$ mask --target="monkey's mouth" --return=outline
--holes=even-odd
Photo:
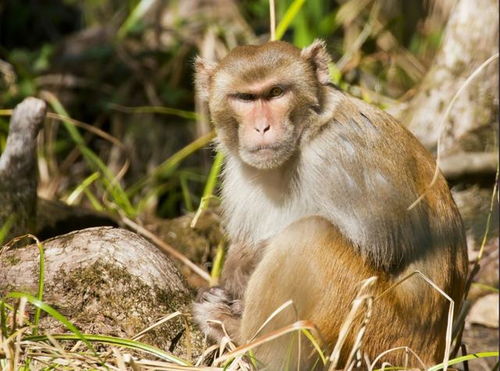
[[[271,169],[280,166],[290,157],[291,151],[287,151],[287,146],[282,144],[267,144],[263,145],[257,145],[246,147],[240,147],[240,155],[243,161],[249,165],[261,169]]]
[[[276,144],[265,144],[267,145],[263,145],[253,146],[245,149],[250,153],[253,154],[272,152],[279,150],[281,146]]]

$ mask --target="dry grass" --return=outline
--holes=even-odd
[[[185,360],[170,361],[161,359],[162,354],[142,349],[138,341],[144,334],[167,321],[182,315],[178,312],[168,315],[137,334],[131,340],[106,338],[93,335],[83,335],[87,343],[78,340],[78,336],[44,335],[33,336],[34,325],[26,315],[27,298],[21,297],[13,307],[3,303],[1,308],[2,318],[0,329],[0,364],[4,370],[19,370],[27,367],[34,370],[51,369],[93,369],[134,370],[138,369],[175,370],[252,370],[257,362],[251,356],[253,349],[265,343],[294,332],[304,334],[311,342],[325,368],[332,371],[336,369],[344,341],[356,324],[362,323],[355,337],[356,341],[350,352],[345,369],[350,370],[361,367],[371,371],[378,367],[378,361],[385,354],[395,351],[405,351],[409,357],[418,357],[412,350],[404,347],[387,350],[374,360],[367,359],[361,351],[366,327],[370,320],[372,304],[379,298],[370,294],[370,288],[376,280],[376,276],[362,282],[356,298],[352,302],[351,310],[343,323],[338,340],[329,356],[321,346],[320,337],[313,323],[302,320],[280,329],[260,336],[261,330],[286,308],[293,307],[293,302],[289,301],[281,306],[264,322],[251,341],[247,344],[237,347],[227,334],[220,344],[208,346],[193,363]],[[450,354],[452,320],[453,316],[453,302],[451,302],[449,316],[449,330],[447,334],[447,349],[442,368],[446,370]],[[419,271],[399,281],[392,289],[406,280],[422,278],[432,287],[449,300],[447,296]]]

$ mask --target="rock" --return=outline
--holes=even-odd
[[[83,332],[130,338],[169,314],[178,311],[189,314],[192,295],[183,278],[173,263],[154,246],[139,235],[123,229],[107,227],[97,227],[69,233],[43,242],[45,253],[45,291],[43,301],[57,309]],[[35,294],[38,285],[39,253],[35,244],[21,248],[9,250],[0,255],[0,294],[4,295],[13,290]],[[186,322],[179,316],[146,333],[140,340],[170,352],[186,360],[192,360],[201,353],[203,337],[196,328],[189,325],[186,329]],[[66,330],[62,324],[46,314],[40,321],[40,333],[62,333]]]

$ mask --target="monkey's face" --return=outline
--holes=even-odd
[[[220,143],[230,153],[237,156],[248,165],[260,169],[272,169],[283,165],[296,151],[309,118],[318,106],[318,91],[321,83],[318,79],[314,61],[310,55],[305,55],[303,51],[285,42],[273,42],[258,46],[243,46],[233,49],[218,65],[209,63],[200,59],[196,60],[196,82],[198,93],[208,101],[212,120],[216,128]]]
[[[227,96],[228,106],[237,128],[238,148],[238,154],[243,161],[256,168],[267,169],[280,166],[294,153],[298,136],[298,127],[292,123],[290,116],[294,99],[294,93],[291,87],[277,82],[270,81],[263,83],[248,84],[244,89],[241,88]]]

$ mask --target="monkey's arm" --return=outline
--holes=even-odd
[[[262,242],[255,246],[251,246],[244,244],[234,244],[229,248],[228,255],[225,261],[221,277],[221,285],[229,294],[232,298],[241,300],[243,298],[249,278],[262,258],[266,243]]]
[[[197,300],[193,305],[193,314],[194,318],[202,330],[207,336],[216,341],[220,341],[225,334],[222,325],[226,331],[233,340],[239,340],[239,328],[241,317],[243,310],[243,297],[248,281],[256,266],[262,257],[265,243],[262,243],[257,246],[250,246],[243,244],[235,244],[231,245],[223,268],[220,287],[213,287],[199,293]]]

